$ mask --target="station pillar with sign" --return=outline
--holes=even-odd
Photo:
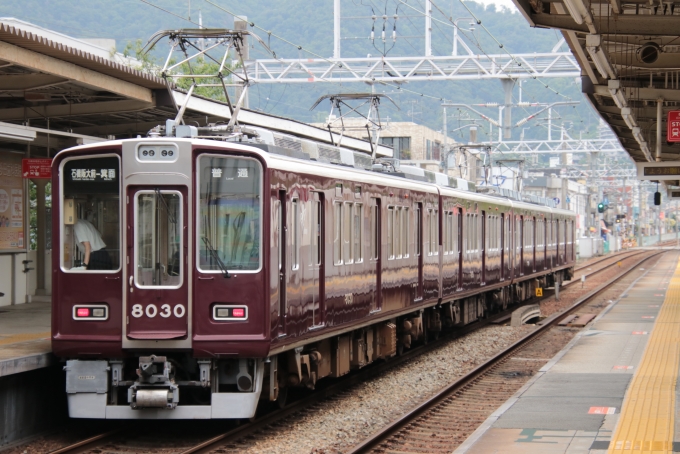
[[[35,266],[36,274],[36,295],[47,295],[45,278],[46,244],[46,233],[48,224],[46,203],[46,186],[51,178],[51,167],[52,159],[42,159],[31,158],[22,160],[22,178],[29,179],[36,185],[36,222],[37,226],[36,247],[36,262]]]

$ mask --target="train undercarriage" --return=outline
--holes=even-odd
[[[137,357],[105,360],[69,360],[65,366],[70,417],[80,418],[123,419],[240,419],[254,417],[259,403],[277,401],[284,406],[289,388],[314,388],[318,380],[327,377],[339,377],[379,360],[386,360],[417,344],[439,336],[443,332],[470,324],[533,298],[536,288],[557,287],[574,275],[570,268],[461,299],[440,302],[435,305],[319,340],[266,358],[204,359],[193,358],[187,353],[159,352]]]

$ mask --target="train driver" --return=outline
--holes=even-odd
[[[111,269],[112,262],[108,253],[105,249],[106,245],[103,240],[101,235],[91,222],[85,219],[78,219],[74,227],[74,232],[77,246],[83,255],[83,266],[89,270],[107,270]]]

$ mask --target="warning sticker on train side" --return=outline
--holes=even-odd
[[[536,293],[536,297],[542,297],[543,295],[543,289],[541,288],[536,288],[535,293]]]

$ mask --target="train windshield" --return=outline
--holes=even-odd
[[[62,269],[80,272],[97,271],[114,271],[120,269],[120,161],[116,155],[104,157],[79,157],[65,161],[61,172],[62,222],[61,261]]]
[[[222,272],[226,270],[241,271],[255,271],[260,269],[262,190],[262,167],[255,159],[208,156],[201,156],[199,160],[199,183],[200,189],[197,225],[197,235],[198,265],[200,270]]]

